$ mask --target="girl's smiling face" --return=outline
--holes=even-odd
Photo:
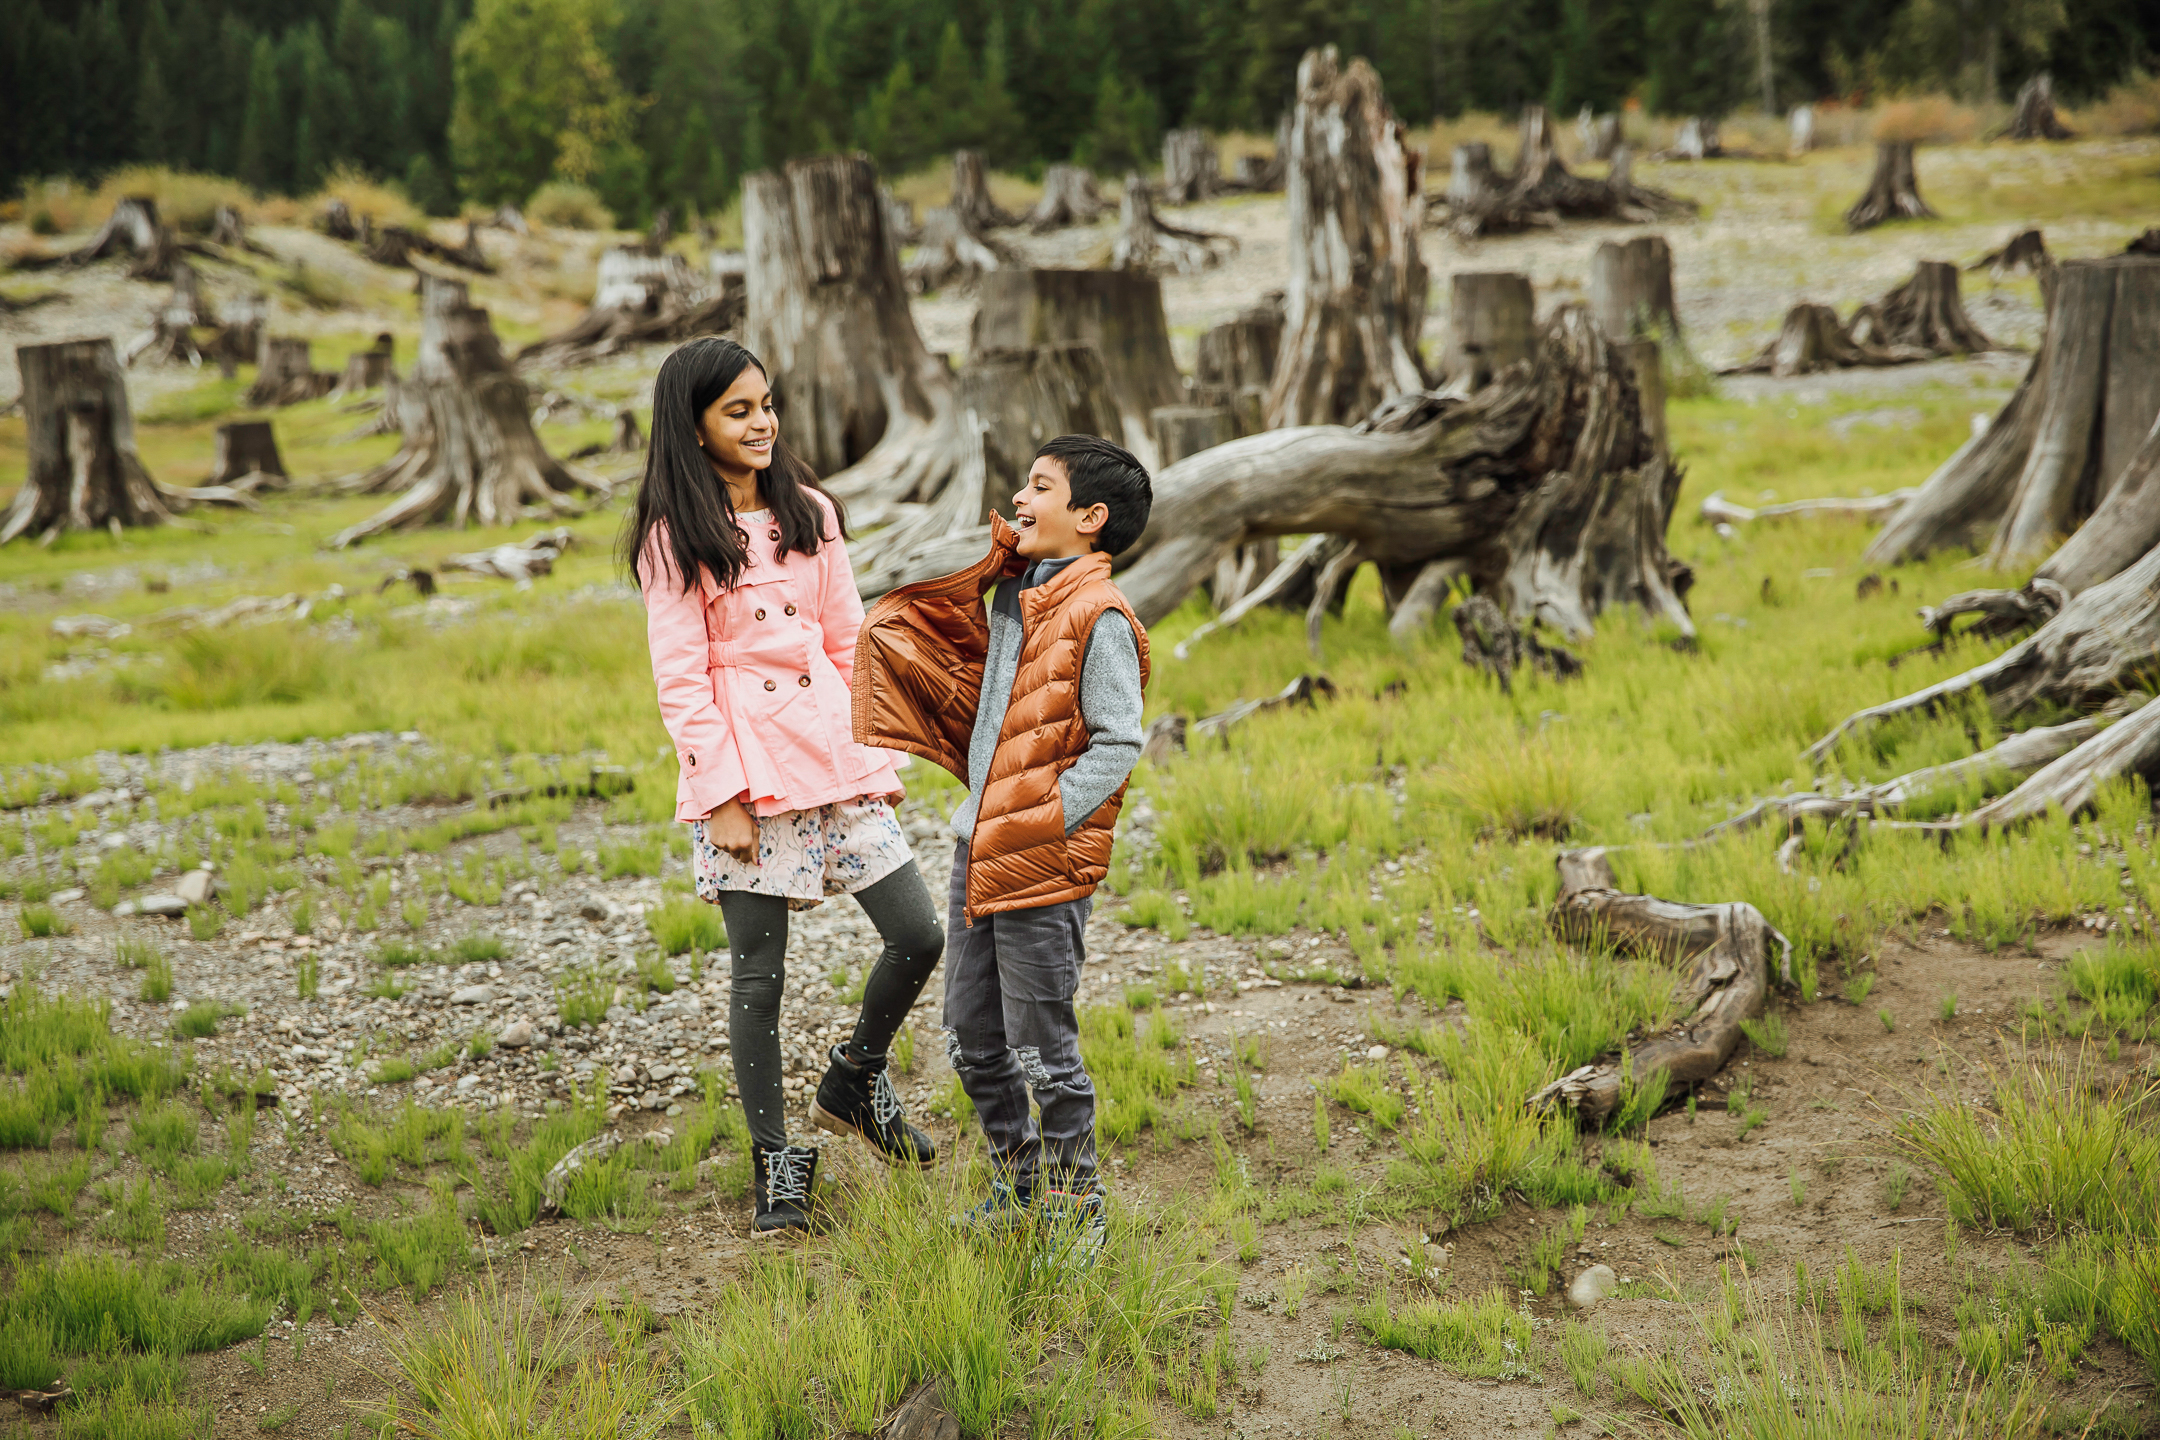
[[[746,365],[727,390],[704,411],[698,422],[699,441],[710,461],[725,474],[738,476],[770,467],[779,426],[768,377],[754,365]]]

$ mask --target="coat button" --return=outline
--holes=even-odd
[[[764,683],[764,688],[768,691],[776,690],[776,682],[768,678]]]
[[[797,614],[797,609],[794,605],[790,604],[785,607],[784,613],[789,616],[793,616]]]
[[[807,675],[799,676],[798,685],[802,687],[808,687],[811,683],[811,679]]]
[[[754,612],[754,619],[761,621],[766,618],[766,613],[764,609],[760,608]]]
[[[775,542],[779,541],[781,537],[781,532],[776,528],[768,530],[768,539]]]

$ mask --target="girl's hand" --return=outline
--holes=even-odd
[[[745,864],[756,864],[758,852],[758,831],[755,819],[740,800],[731,800],[714,809],[705,819],[707,840],[716,848]]]

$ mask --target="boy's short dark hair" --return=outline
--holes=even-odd
[[[1115,557],[1133,544],[1145,530],[1153,501],[1149,474],[1133,454],[1121,446],[1097,436],[1070,434],[1051,438],[1039,448],[1036,458],[1050,457],[1059,460],[1068,474],[1071,509],[1083,509],[1098,503],[1108,506],[1108,518],[1095,538],[1095,549]]]

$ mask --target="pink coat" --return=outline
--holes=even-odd
[[[730,799],[743,799],[762,817],[901,789],[891,752],[859,745],[852,739],[851,690],[854,652],[864,613],[843,542],[828,539],[812,557],[795,552],[776,560],[779,529],[769,521],[745,525],[750,552],[740,583],[725,591],[703,570],[694,589],[685,594],[660,526],[648,540],[643,567],[649,643],[662,718],[676,746],[679,769],[676,819],[699,820]],[[829,504],[819,495],[830,534],[838,535]]]

